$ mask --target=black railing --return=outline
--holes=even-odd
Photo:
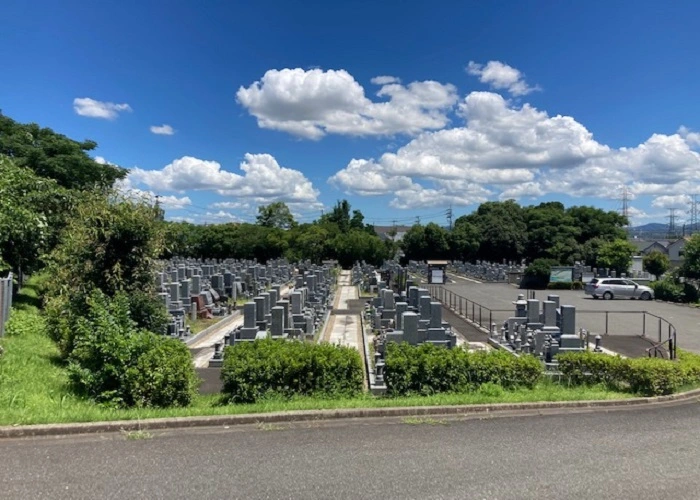
[[[648,356],[658,356],[664,349],[671,360],[676,358],[677,339],[676,330],[673,324],[661,317],[647,311],[610,311],[576,310],[577,323],[592,336],[599,335],[628,335],[637,336],[647,339],[655,343],[647,350]],[[428,285],[428,289],[432,297],[456,313],[483,328],[490,331],[494,322],[498,327],[509,318],[515,315],[515,310],[492,309],[473,301],[439,285]],[[534,291],[528,291],[527,298],[534,298]]]
[[[494,322],[498,325],[502,324],[506,319],[514,315],[514,310],[506,310],[492,309],[473,301],[439,285],[428,285],[428,289],[432,297],[459,315],[485,329],[490,331]]]

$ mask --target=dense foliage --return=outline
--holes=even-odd
[[[71,326],[75,341],[74,348],[68,357],[71,377],[78,390],[96,401],[125,406],[187,406],[196,393],[197,378],[187,347],[179,341],[160,336],[139,328],[131,318],[128,297],[122,292],[110,298],[99,290],[95,290],[86,297],[81,309],[81,315],[74,315]]]
[[[669,269],[670,265],[669,257],[665,254],[657,250],[656,249],[643,257],[643,269],[647,272],[654,275],[656,280]]]
[[[111,187],[115,180],[123,178],[128,171],[116,166],[97,162],[87,154],[98,146],[96,142],[88,140],[80,142],[71,139],[48,128],[43,128],[36,124],[21,124],[0,113],[0,154],[11,158],[17,166],[26,167],[41,177],[55,180],[59,186],[72,189],[101,188]]]
[[[479,259],[495,262],[546,259],[562,264],[572,264],[578,260],[584,260],[591,266],[604,265],[598,262],[599,250],[610,242],[625,238],[624,224],[627,220],[615,212],[584,206],[575,206],[567,209],[559,202],[542,203],[536,206],[522,207],[512,200],[501,202],[482,203],[474,213],[457,218],[452,232],[433,223],[423,226],[417,223],[405,235],[401,245],[407,260],[420,260],[444,258],[468,261]]]
[[[167,223],[164,257],[174,256],[222,259],[226,258],[255,259],[261,262],[285,256],[291,261],[308,260],[318,263],[327,259],[336,259],[343,267],[350,267],[355,261],[365,261],[376,265],[393,256],[395,249],[392,241],[382,241],[376,234],[372,226],[364,224],[362,212],[355,210],[350,213],[350,205],[344,199],[330,212],[312,223],[297,224],[284,203],[278,202],[261,207],[256,224],[234,223],[207,225],[197,225],[183,222]]]
[[[505,389],[521,387],[533,388],[540,379],[542,367],[538,359],[533,356],[524,356],[516,357],[503,351],[481,352],[472,353],[461,347],[448,349],[428,344],[413,346],[408,343],[392,343],[387,344],[386,363],[386,377],[388,393],[393,396],[412,395],[427,395],[445,392],[464,392],[476,390],[484,384],[495,384]]]
[[[325,398],[352,397],[362,392],[363,382],[362,362],[357,349],[329,344],[315,344],[291,341],[278,341],[269,339],[248,343],[240,343],[226,347],[221,375],[224,385],[224,395],[235,403],[252,403],[267,397],[290,398],[297,395],[316,396]]]
[[[560,354],[557,358],[559,362],[559,368],[563,375],[572,385],[595,384],[604,384],[610,388],[617,390],[626,390],[644,396],[653,396],[670,394],[678,390],[685,385],[694,385],[700,383],[700,356],[684,351],[679,351],[679,361],[671,361],[658,358],[646,358],[630,359],[589,352]]]

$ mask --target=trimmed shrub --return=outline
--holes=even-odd
[[[673,277],[667,277],[661,280],[651,283],[651,286],[654,290],[656,299],[672,302],[683,303],[697,303],[700,299],[700,293],[696,287],[690,283],[681,283]]]
[[[267,339],[246,343],[239,343],[225,348],[223,365],[221,375],[224,385],[224,394],[233,403],[252,403],[268,397],[277,397],[290,398],[297,395],[322,397],[327,398],[352,397],[361,392],[363,387],[363,377],[362,362],[357,350],[347,347],[330,344],[315,344],[300,342]]]
[[[609,387],[615,389],[620,389],[620,383],[624,378],[627,367],[627,360],[617,356],[612,356],[604,354],[591,352],[583,352],[579,353],[567,353],[559,354],[557,358],[559,365],[559,369],[567,379],[569,383],[573,385],[596,384],[604,384]]]
[[[12,336],[22,336],[34,332],[44,332],[46,327],[44,319],[41,315],[33,311],[29,311],[13,309],[10,314],[10,318],[6,324],[5,335],[9,337]]]
[[[643,396],[653,396],[671,394],[687,384],[696,384],[700,382],[700,356],[684,351],[679,351],[679,361],[671,361],[658,358],[648,358],[628,359],[590,352],[561,354],[557,357],[560,371],[566,376],[571,384],[575,385],[603,383],[612,388],[619,390],[628,390]]]
[[[137,406],[146,406],[161,407],[178,406],[183,407],[189,405],[196,394],[199,380],[195,371],[189,351],[186,345],[178,340],[165,338],[147,334],[149,338],[149,348],[138,357],[134,366],[128,369],[126,379],[130,401]]]
[[[429,344],[414,346],[404,343],[389,343],[387,347],[386,360],[386,377],[388,393],[393,396],[414,394],[427,395],[444,392],[464,392],[476,390],[484,384],[494,384],[506,389],[521,387],[533,388],[541,378],[542,366],[534,356],[524,356],[516,357],[508,353],[501,351],[471,353],[463,348],[446,349]]]
[[[584,283],[581,281],[573,281],[572,284],[571,289],[574,290],[583,290],[584,288]]]
[[[656,358],[642,358],[629,360],[628,382],[632,391],[644,396],[649,396],[666,395],[675,392],[683,385],[684,379],[680,363],[670,361]]]

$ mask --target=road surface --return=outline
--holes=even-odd
[[[358,420],[296,424],[291,427],[273,425],[155,432],[151,439],[131,439],[124,435],[99,435],[57,438],[0,440],[0,496],[4,499],[48,498],[55,499],[193,498],[298,499],[527,499],[697,499],[700,488],[700,404],[693,402],[680,405],[615,411],[453,420]]]

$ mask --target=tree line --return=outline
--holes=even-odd
[[[626,218],[613,211],[607,211],[589,206],[573,206],[566,209],[561,202],[547,202],[524,207],[512,200],[482,203],[474,213],[457,218],[451,231],[434,223],[413,226],[403,238],[402,247],[407,259],[417,260],[436,259],[446,259],[467,261],[482,260],[494,262],[547,259],[560,264],[572,264],[577,261],[584,261],[590,265],[596,266],[602,248],[611,242],[627,239],[624,227],[627,223]]]

